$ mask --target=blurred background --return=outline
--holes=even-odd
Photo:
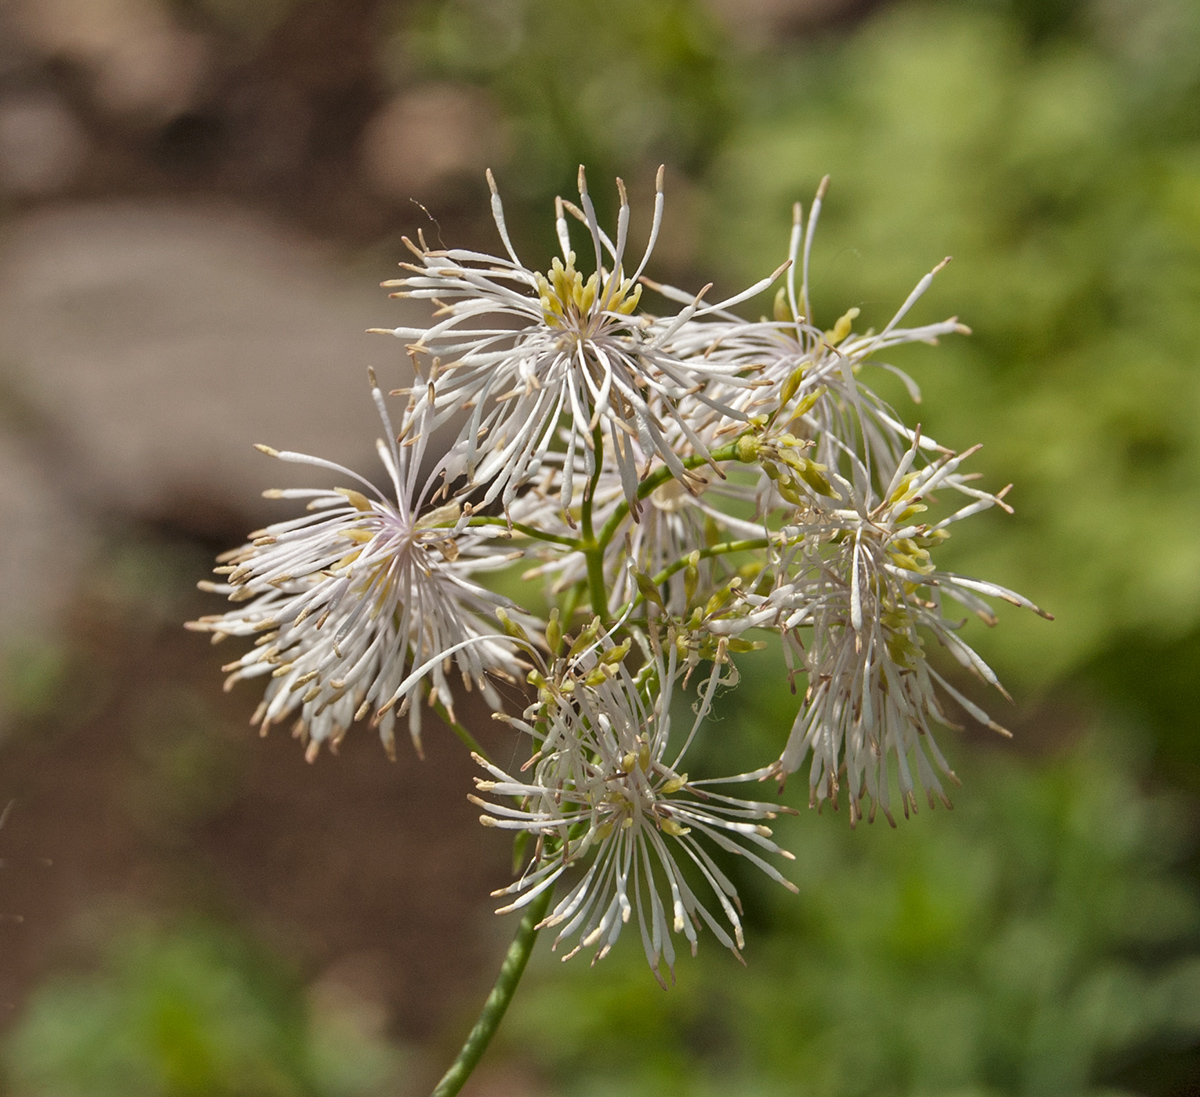
[[[310,767],[286,735],[252,735],[252,690],[221,693],[218,651],[179,624],[219,605],[193,589],[216,554],[281,513],[259,495],[285,472],[250,449],[257,440],[375,467],[365,366],[395,386],[406,377],[400,345],[363,330],[417,321],[377,288],[403,258],[402,234],[495,250],[482,169],[494,168],[527,266],[545,267],[553,248],[551,203],[585,162],[599,206],[614,209],[613,175],[626,179],[644,232],[658,164],[667,165],[667,218],[650,275],[682,285],[739,288],[784,258],[792,205],[833,175],[814,255],[815,318],[826,327],[851,305],[878,326],[944,254],[956,257],[913,314],[916,323],[958,314],[975,336],[894,355],[924,390],[920,409],[895,394],[907,418],[955,448],[985,443],[974,463],[992,489],[1012,480],[1015,517],[987,514],[949,543],[951,565],[1017,588],[1058,615],[1053,625],[1013,610],[973,639],[1017,699],[982,698],[1017,735],[1011,744],[969,730],[942,743],[964,780],[953,812],[924,813],[895,832],[805,811],[781,829],[798,858],[799,900],[739,874],[750,922],[746,972],[710,940],[664,995],[631,939],[596,969],[558,965],[542,945],[495,1050],[470,1084],[476,1097],[632,1094],[967,1097],[1200,1094],[1200,720],[1200,50],[1200,3],[1178,0],[0,0],[0,795],[0,1092],[9,1097],[369,1097],[426,1092],[469,1028],[514,926],[491,914],[486,892],[506,880],[511,853],[464,799],[471,768],[456,740],[428,731],[424,765],[404,750],[392,765],[366,729]],[[776,751],[795,710],[776,661],[756,656],[707,761],[717,767],[734,737]]]

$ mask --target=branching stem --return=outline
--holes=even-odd
[[[694,469],[702,466],[723,462],[738,461],[736,441],[711,451],[707,458],[699,455],[694,455],[683,460],[684,469]],[[602,553],[610,542],[629,512],[629,501],[622,501],[614,511],[601,531],[597,543]],[[667,466],[663,465],[657,469],[638,485],[637,496],[639,500],[644,499],[655,489],[673,478],[673,474]]]
[[[769,547],[771,542],[768,537],[722,542],[709,546],[697,552],[698,559],[705,559],[720,555]],[[651,578],[652,585],[659,586],[666,582],[670,577],[686,567],[689,561],[686,557],[674,562]]]
[[[579,539],[552,533],[540,530],[535,527],[519,522],[510,522],[502,516],[473,516],[467,521],[467,526],[499,526],[509,528],[531,538],[562,545],[575,549],[582,547]]]

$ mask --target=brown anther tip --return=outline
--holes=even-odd
[[[383,334],[394,335],[394,329],[368,328],[365,333],[374,334]],[[394,294],[389,296],[395,296]]]
[[[664,189],[665,165],[661,164],[660,165],[657,170],[655,183],[656,193],[662,193]]]
[[[577,186],[581,197],[587,195],[586,175],[584,165],[580,164],[578,169],[577,178]]]
[[[816,199],[819,200],[823,199],[828,189],[831,178],[827,173],[821,180],[816,193]]]
[[[499,194],[491,168],[487,168],[485,171],[485,176],[490,190],[493,195]]]

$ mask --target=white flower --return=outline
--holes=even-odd
[[[779,884],[797,890],[752,847],[788,858],[763,822],[788,809],[721,795],[709,789],[716,781],[691,781],[681,763],[722,679],[719,663],[703,689],[692,728],[676,752],[668,754],[671,695],[682,673],[675,636],[669,636],[665,652],[656,644],[644,644],[645,664],[635,674],[625,664],[630,642],[617,647],[595,626],[574,644],[572,657],[557,661],[550,677],[538,676],[539,702],[513,723],[532,737],[537,752],[516,777],[477,757],[492,778],[476,780],[480,790],[496,797],[514,797],[519,806],[472,798],[489,813],[481,817],[486,825],[528,832],[539,837],[533,859],[520,880],[495,894],[520,896],[500,912],[522,908],[590,853],[595,857],[540,924],[560,928],[554,946],[570,936],[578,941],[563,959],[595,946],[594,960],[605,956],[635,912],[647,961],[661,983],[663,964],[673,976],[674,951],[670,931],[683,934],[695,953],[698,928],[703,924],[737,956],[744,943],[737,890],[709,853],[707,843],[747,859]],[[696,894],[678,861],[692,862],[721,910],[715,915]]]
[[[1004,693],[994,672],[956,632],[961,623],[947,618],[946,596],[993,625],[995,618],[981,595],[1003,599],[1049,617],[1025,598],[1003,587],[935,568],[929,551],[947,537],[950,524],[1002,502],[1002,498],[971,487],[956,469],[972,451],[939,459],[917,471],[910,471],[918,455],[918,438],[902,460],[882,498],[859,499],[851,509],[801,511],[805,522],[782,530],[792,547],[780,554],[778,587],[759,602],[779,609],[778,625],[801,651],[809,688],[777,768],[783,775],[797,770],[811,750],[810,789],[812,803],[830,799],[835,805],[843,766],[848,789],[852,824],[859,816],[864,795],[892,822],[890,772],[893,761],[904,814],[917,810],[916,791],[924,790],[932,807],[935,795],[946,800],[937,770],[957,782],[933,738],[933,725],[955,726],[944,713],[936,692],[942,689],[978,721],[1003,734],[1007,732],[928,664],[923,648],[922,629],[932,635],[961,665]],[[921,500],[940,488],[964,493],[975,500],[934,524],[919,522],[916,516],[927,509]],[[835,476],[835,485],[846,498],[856,497],[850,483]],[[798,642],[800,629],[812,629],[807,648]]]
[[[911,329],[899,326],[950,259],[945,259],[922,278],[881,332],[854,333],[853,326],[860,309],[851,307],[828,331],[814,326],[809,295],[809,257],[829,177],[821,182],[805,226],[799,203],[795,205],[786,281],[776,297],[774,319],[749,322],[732,315],[715,315],[702,325],[692,325],[679,337],[680,350],[705,354],[714,361],[753,363],[757,385],[725,390],[717,383],[710,392],[714,400],[730,404],[757,426],[764,418],[812,443],[811,460],[849,476],[867,475],[867,486],[879,492],[888,482],[915,436],[894,410],[863,381],[863,368],[870,365],[899,377],[914,402],[920,403],[920,390],[908,375],[873,356],[894,346],[917,342],[936,344],[942,335],[971,333],[956,317]],[[925,436],[920,444],[929,453],[950,453]],[[657,287],[673,300],[686,299],[686,294],[669,287]],[[724,424],[724,430],[741,429],[736,421]]]
[[[510,604],[472,581],[475,571],[504,565],[512,554],[499,551],[483,530],[456,530],[457,506],[425,510],[431,477],[420,487],[419,475],[429,430],[422,416],[407,415],[399,444],[378,387],[372,388],[387,437],[376,444],[395,494],[391,499],[353,471],[321,459],[258,447],[284,461],[308,463],[349,478],[358,488],[292,489],[267,493],[276,498],[309,498],[308,515],[269,526],[246,545],[220,558],[225,582],[200,584],[240,604],[223,615],[206,616],[188,627],[213,633],[214,642],[229,636],[256,637],[256,647],[229,666],[228,688],[238,680],[270,675],[265,695],[253,719],[262,729],[295,715],[297,735],[307,740],[310,759],[323,741],[335,746],[353,722],[371,714],[390,753],[395,719],[408,709],[410,735],[420,751],[421,704],[410,704],[414,693],[426,685],[430,701],[453,709],[447,674],[456,662],[467,690],[476,684],[493,708],[500,702],[486,675],[512,676],[522,668],[507,637],[496,635],[491,621],[496,607]]]
[[[680,478],[685,471],[668,434],[682,435],[702,456],[708,453],[691,421],[698,405],[739,420],[745,415],[703,391],[719,379],[730,392],[748,385],[745,362],[730,363],[677,354],[674,341],[694,317],[750,297],[770,283],[771,278],[718,305],[701,307],[701,296],[692,297],[677,316],[660,320],[637,312],[642,288],[639,280],[650,258],[662,218],[663,200],[660,169],[653,225],[644,254],[632,274],[625,271],[629,207],[619,179],[620,207],[615,241],[599,228],[581,167],[579,175],[580,208],[559,198],[556,204],[556,229],[562,252],[547,275],[525,268],[512,247],[491,173],[492,211],[508,258],[461,250],[434,250],[409,243],[419,263],[404,265],[410,274],[387,284],[400,287],[396,295],[432,300],[440,307],[429,329],[399,327],[390,332],[410,342],[414,359],[432,357],[428,387],[420,393],[434,408],[433,427],[469,408],[469,415],[447,465],[447,474],[483,487],[483,505],[497,499],[508,509],[520,485],[535,475],[568,419],[559,498],[564,511],[572,504],[579,474],[591,476],[601,455],[594,452],[596,439],[607,434],[625,498],[637,509],[638,454],[659,458]],[[567,213],[586,226],[595,272],[584,278],[570,240]]]

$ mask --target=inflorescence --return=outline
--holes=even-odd
[[[510,772],[476,751],[483,824],[513,830],[529,855],[501,910],[519,909],[558,886],[563,892],[540,923],[601,958],[633,919],[651,968],[662,981],[672,975],[676,934],[694,951],[703,926],[738,956],[744,937],[737,891],[720,862],[733,853],[793,890],[776,864],[789,858],[765,823],[788,808],[715,791],[728,783],[783,780],[807,763],[811,804],[848,800],[851,822],[946,799],[942,781],[957,782],[933,735],[959,712],[1008,734],[945,676],[954,663],[1003,692],[993,671],[961,636],[962,609],[994,624],[989,598],[1043,612],[1010,589],[942,569],[935,560],[954,523],[1006,502],[959,469],[974,450],[956,454],[908,425],[864,380],[888,348],[968,331],[955,319],[906,329],[901,323],[943,264],[929,272],[882,331],[855,332],[856,308],[824,331],[813,323],[807,270],[825,182],[804,221],[797,203],[787,263],[745,292],[716,303],[644,277],[664,213],[660,170],[650,237],[636,265],[628,255],[629,205],[621,182],[615,235],[601,230],[581,168],[578,203],[557,201],[555,223],[562,254],[545,274],[526,267],[513,248],[492,174],[487,174],[503,257],[406,241],[415,258],[389,287],[437,308],[428,327],[387,329],[405,342],[417,375],[395,420],[372,374],[371,388],[385,434],[377,444],[389,491],[322,459],[260,447],[273,457],[333,471],[350,486],[267,493],[308,500],[306,515],[271,525],[219,560],[220,582],[201,584],[236,604],[190,625],[214,638],[254,637],[254,647],[228,666],[230,681],[265,676],[268,686],[253,721],[263,729],[288,719],[313,758],[323,742],[334,748],[356,720],[375,725],[390,753],[397,720],[404,717],[419,752],[423,704],[455,726],[452,680],[479,694],[528,744],[525,761]],[[692,780],[684,765],[720,690],[737,684],[736,655],[778,636],[803,699],[778,757],[731,777]],[[544,619],[485,587],[486,574],[524,560],[555,608]],[[746,321],[734,309],[775,285],[772,317]],[[522,681],[534,691],[509,712],[497,683]],[[692,718],[672,724],[672,697],[692,691]],[[427,465],[434,434],[451,428],[458,438]],[[668,303],[662,315],[643,309],[643,286]],[[930,661],[930,639],[950,658]]]

